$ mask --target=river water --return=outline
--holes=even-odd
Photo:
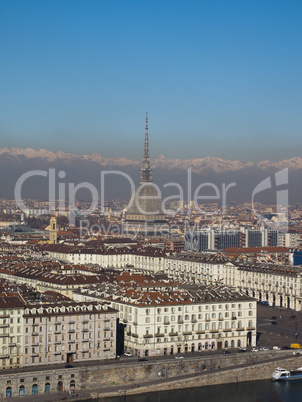
[[[241,383],[212,386],[172,391],[167,391],[140,395],[121,397],[106,399],[106,401],[115,402],[193,402],[197,401],[206,402],[290,402],[297,402],[302,401],[302,381],[300,380],[289,382],[279,383],[268,380],[263,381],[254,381]]]

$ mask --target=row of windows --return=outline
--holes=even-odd
[[[25,347],[25,354],[31,353],[34,354],[39,353],[43,353],[44,346],[39,346],[39,347],[35,347],[29,348],[30,347]],[[47,352],[58,352],[65,351],[65,346],[64,344],[62,345],[48,346],[47,348]],[[110,347],[112,348],[114,345],[114,341],[107,341],[103,342],[98,342],[97,344],[97,349]],[[76,351],[81,349],[80,345],[82,344],[76,342],[75,347]],[[70,351],[74,349],[73,345],[65,345],[68,346],[68,350]],[[88,344],[89,349],[92,349],[93,347],[92,343]],[[67,351],[67,346],[66,349]]]
[[[84,325],[80,328],[79,324],[75,324],[77,325],[75,327],[74,324],[69,324],[68,328],[64,325],[60,326],[56,326],[53,328],[52,326],[48,326],[48,331],[51,332],[54,330],[57,331],[62,331],[69,330],[67,331],[80,330],[86,330],[94,328],[90,322],[89,327],[88,327]],[[25,327],[25,333],[29,333],[31,331],[34,333],[39,331],[35,331],[32,327]],[[114,328],[115,324],[114,320],[113,322],[112,320],[110,326],[112,328]],[[102,326],[102,322],[98,322],[98,326],[96,327],[101,328]],[[40,332],[42,332],[44,327],[40,326],[39,329]],[[106,324],[103,323],[103,325],[106,329],[108,326],[108,324],[104,323]],[[20,329],[19,331],[16,332],[20,332]]]
[[[5,318],[0,322],[1,326],[3,324],[14,324],[14,318],[7,319]],[[19,316],[17,319],[17,323],[21,323],[21,319]]]
[[[179,327],[172,326],[170,330],[169,331],[168,328],[161,329],[163,328],[159,326],[156,330],[158,334],[163,333],[173,333],[177,332],[182,333],[183,331],[186,332],[201,331],[205,330],[206,331],[220,329],[229,329],[242,328],[242,322],[240,321],[231,321],[233,322],[229,322],[221,323],[223,322],[215,323],[216,322],[203,324],[193,325],[189,326],[189,324],[187,324],[183,327],[184,326],[177,326]],[[249,320],[248,324],[248,328],[252,328],[253,326],[253,322]],[[150,327],[146,327],[146,335],[150,335]],[[129,332],[131,332],[131,327],[129,327]]]
[[[213,319],[217,319],[230,318],[230,313],[228,312],[223,313],[225,314],[219,312],[218,317],[216,313],[211,314],[207,313],[203,316],[205,320]],[[183,321],[183,317],[185,321],[191,320],[192,321],[204,319],[202,314],[197,314],[199,315],[192,314],[194,315],[185,315],[184,317],[180,315],[177,316],[177,321],[179,322]],[[158,322],[162,322],[163,320],[163,323],[169,325],[170,321],[172,322],[176,321],[176,316],[172,315],[171,317],[165,316],[164,316],[162,321],[162,317],[158,316],[157,317],[156,321]],[[236,314],[236,312],[232,312],[232,318],[242,317],[242,311],[238,311]],[[145,323],[150,323],[150,317],[146,317],[145,319]],[[248,313],[248,316],[253,316],[253,312],[251,309]]]
[[[189,306],[183,306],[185,307],[180,306],[176,308],[177,307],[160,307],[156,309],[156,313],[159,314],[171,312],[173,314],[177,312],[175,311],[182,312],[184,309],[184,312],[189,312],[189,310],[194,311],[196,307],[197,312],[198,311],[202,311],[202,306],[196,306],[193,305]],[[216,305],[212,305],[211,308],[214,312],[218,306],[218,309],[230,309],[228,308],[242,309],[242,304],[237,304]],[[129,313],[132,314],[132,307],[117,304],[113,303],[112,307],[117,309],[121,312]],[[150,315],[152,310],[148,308],[144,310],[146,315]],[[135,314],[137,315],[138,313],[138,309],[136,308],[134,309],[133,309]],[[208,310],[210,309],[210,305],[205,305],[205,309]],[[249,308],[253,307],[253,303],[249,303]],[[131,320],[130,316],[129,319]]]
[[[57,341],[65,341],[65,334],[59,335],[54,335],[49,334],[48,337],[48,342]],[[112,331],[108,332],[104,332],[98,331],[97,336],[99,338],[106,338],[110,336],[112,339],[114,336],[114,332]],[[82,335],[82,339],[88,339],[92,339],[92,332],[88,332],[90,333],[84,333]],[[73,334],[68,334],[68,340],[73,340],[74,337]],[[30,337],[29,336],[25,336],[25,343],[29,343],[30,339]],[[75,339],[79,340],[81,334],[77,333],[75,335]],[[43,341],[43,336],[39,334],[39,342],[42,343]],[[88,334],[88,338],[87,338],[87,334]]]
[[[82,322],[84,318],[85,319],[88,319],[88,316],[87,317],[82,315],[69,316],[69,319],[63,315],[64,316],[57,316],[53,317],[49,316],[50,317],[44,317],[44,321],[53,322],[58,322],[65,321],[65,317],[67,322],[70,321],[78,321]],[[114,319],[114,314],[108,315],[99,314],[97,315],[98,319],[104,318],[104,320],[111,319],[109,318]],[[38,318],[34,317],[33,319],[32,317],[32,323],[43,322],[43,317]],[[90,313],[89,318],[91,320],[93,320],[94,315]],[[30,321],[30,319],[28,318],[27,319],[26,317],[25,322],[27,325]]]

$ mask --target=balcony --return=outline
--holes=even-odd
[[[15,343],[10,343],[9,342],[8,347],[15,347],[18,345]]]
[[[55,345],[60,344],[61,344],[61,341],[55,341],[54,343]]]
[[[251,330],[255,330],[255,327],[248,327],[245,329],[250,331]]]
[[[221,321],[224,321],[224,318],[220,318],[217,320]]]
[[[0,359],[8,359],[9,357],[9,355],[2,355],[1,357],[0,355]]]
[[[68,324],[73,325],[75,324],[75,321],[73,320],[71,321],[69,321]]]
[[[132,337],[137,338],[138,338],[138,334],[132,333]]]
[[[10,318],[10,315],[8,314],[0,314],[0,320],[6,318]]]
[[[151,338],[154,336],[151,334],[144,334],[143,337],[146,338]]]
[[[0,333],[0,337],[9,337],[10,336],[9,333]]]
[[[56,334],[61,334],[61,330],[57,330],[53,333]]]
[[[108,327],[104,328],[104,331],[110,331],[110,329],[111,328]]]
[[[84,328],[83,327],[82,332],[89,332],[89,329],[88,328]]]
[[[155,337],[164,337],[164,334],[162,333],[157,333],[156,332]]]
[[[110,319],[105,319],[104,322],[110,322]],[[125,321],[125,320],[124,319],[124,321]]]
[[[75,333],[75,330],[74,329],[70,329],[69,328],[68,333]]]
[[[81,322],[84,324],[88,324],[89,322],[89,320],[85,320]]]
[[[179,324],[183,324],[185,322],[182,320],[178,320],[177,323]]]
[[[232,317],[232,320],[237,320],[237,317]]]
[[[213,333],[218,333],[220,331],[216,330],[211,330],[208,332]]]
[[[198,330],[200,331],[196,331],[196,334],[203,334],[206,332],[203,330]]]
[[[192,335],[192,331],[186,331],[182,333],[184,334],[182,335]]]
[[[126,334],[127,336],[131,336],[131,332],[128,331]]]
[[[243,331],[246,329],[243,327],[241,328],[236,328],[236,331]]]
[[[40,334],[37,332],[33,332],[32,335],[32,337],[38,336]]]
[[[38,327],[39,325],[39,323],[33,323],[32,326],[34,327]]]
[[[233,330],[231,329],[224,329],[223,332],[231,332]]]
[[[192,319],[191,322],[193,323],[197,323],[197,319]]]
[[[173,337],[174,336],[178,336],[178,332],[171,332],[170,331],[169,336]]]
[[[9,324],[0,324],[0,328],[8,328],[9,326]]]
[[[170,325],[170,321],[166,321],[165,320],[164,325]]]

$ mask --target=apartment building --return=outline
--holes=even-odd
[[[11,296],[1,296],[0,301],[0,369],[6,369],[20,367],[23,365],[23,315],[25,303],[21,296],[17,295]]]
[[[23,343],[24,347],[23,364],[25,366],[47,365],[80,361],[111,359],[116,358],[116,326],[117,312],[106,304],[94,302],[84,303],[65,302],[60,304],[32,305],[26,306],[24,312],[24,320]]]
[[[122,326],[124,340],[123,349],[137,356],[152,356],[182,353],[212,349],[225,349],[256,344],[256,300],[235,291],[219,285],[197,286],[192,285],[188,288],[182,287],[172,281],[164,280],[158,280],[155,275],[152,280],[143,275],[127,273],[128,281],[125,274],[119,283],[104,283],[98,286],[90,286],[74,291],[75,300],[84,301],[99,300],[108,302],[114,309],[118,310],[119,322]]]

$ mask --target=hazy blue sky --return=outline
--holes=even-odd
[[[193,158],[211,156],[233,159],[257,161],[266,159],[275,160],[301,155],[302,101],[302,1],[256,0],[159,1],[69,0],[0,0],[0,147],[31,147],[77,153],[99,153],[105,156],[120,156],[140,158],[143,152],[145,112],[149,112],[150,150],[152,158],[161,154],[174,158]]]

